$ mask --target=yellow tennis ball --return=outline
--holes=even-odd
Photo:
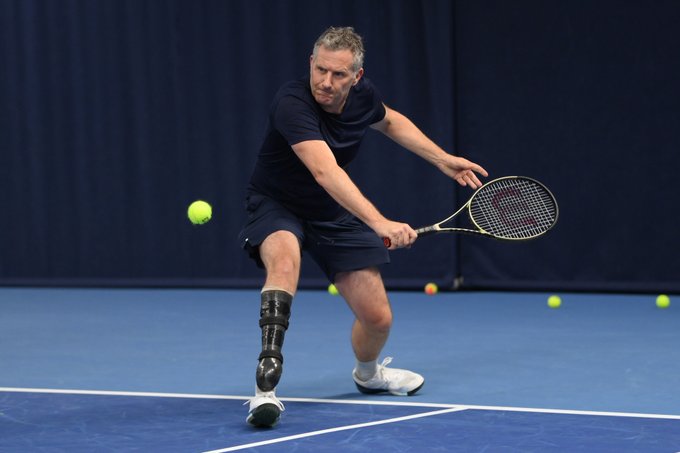
[[[660,294],[656,299],[656,306],[663,309],[668,308],[670,305],[670,297],[664,294]]]
[[[335,285],[331,283],[328,287],[328,293],[334,296],[340,295],[339,294],[339,292]]]
[[[434,295],[438,293],[438,286],[434,283],[431,282],[426,284],[424,288],[424,292],[429,295]]]
[[[197,200],[192,203],[189,207],[187,213],[189,220],[195,225],[208,223],[212,216],[212,208],[210,204],[202,200]]]
[[[550,308],[559,308],[561,305],[561,298],[556,295],[552,295],[548,297],[548,301],[547,303]]]

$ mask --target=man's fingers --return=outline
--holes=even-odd
[[[389,236],[383,237],[383,242],[386,247],[391,250],[395,249],[400,248],[408,247],[413,244],[417,237],[417,233],[411,227],[404,223],[402,227],[397,231],[396,231]]]
[[[473,170],[467,170],[462,172],[455,178],[458,183],[463,186],[469,186],[474,189],[480,188],[483,184]],[[489,176],[483,168],[479,167],[481,171],[479,172],[485,176]]]

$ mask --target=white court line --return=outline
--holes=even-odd
[[[615,412],[557,409],[530,408],[518,407],[490,406],[462,405],[458,405],[458,407],[463,407],[466,409],[495,411],[518,412],[554,414],[577,415],[598,416],[619,417],[642,418],[680,420],[680,415],[641,413]]]
[[[262,441],[246,444],[239,445],[222,449],[207,451],[203,453],[222,453],[278,443],[336,432],[373,426],[397,422],[419,418],[432,416],[465,410],[465,408],[451,408],[411,415],[377,421],[344,426],[309,432]]]
[[[180,398],[209,399],[240,400],[244,401],[252,398],[252,396],[244,396],[205,394],[170,393],[148,392],[111,391],[93,390],[58,389],[0,387],[0,392],[31,393],[66,394],[114,396],[149,397]],[[278,399],[285,402],[296,402],[317,403],[374,405],[397,406],[422,407],[447,408],[460,407],[459,405],[438,403],[421,403],[397,401],[348,400],[341,400],[317,398],[292,398],[279,397]]]
[[[0,387],[0,392],[33,393],[62,394],[92,395],[107,396],[121,396],[144,397],[190,398],[219,399],[230,399],[239,400],[250,399],[246,397],[225,395],[197,394],[171,393],[147,392],[113,391],[91,390],[59,389],[35,388],[26,388]]]
[[[558,409],[490,406],[412,402],[396,401],[358,400],[342,400],[315,398],[290,398],[280,397],[280,401],[291,402],[373,405],[400,406],[464,409],[539,413],[577,415],[624,417],[661,419],[680,420],[680,415],[617,412]],[[0,392],[46,393],[57,394],[69,394],[115,396],[150,397],[181,398],[208,399],[239,400],[243,401],[248,400],[253,396],[242,396],[206,394],[168,393],[88,390],[28,388],[0,387]]]

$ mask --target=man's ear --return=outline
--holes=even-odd
[[[362,68],[360,68],[355,75],[355,79],[352,85],[355,86],[359,81],[363,75],[364,73],[364,69]]]

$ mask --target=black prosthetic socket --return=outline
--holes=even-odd
[[[256,382],[261,391],[272,391],[278,383],[282,373],[283,357],[281,351],[290,316],[290,309],[292,302],[292,296],[285,291],[277,290],[268,290],[261,293],[260,326],[262,330],[262,351],[259,356],[259,361],[256,372]]]
[[[282,362],[275,358],[270,357],[266,357],[259,360],[256,373],[256,382],[259,389],[266,392],[271,391],[275,388],[279,381],[282,373]]]

